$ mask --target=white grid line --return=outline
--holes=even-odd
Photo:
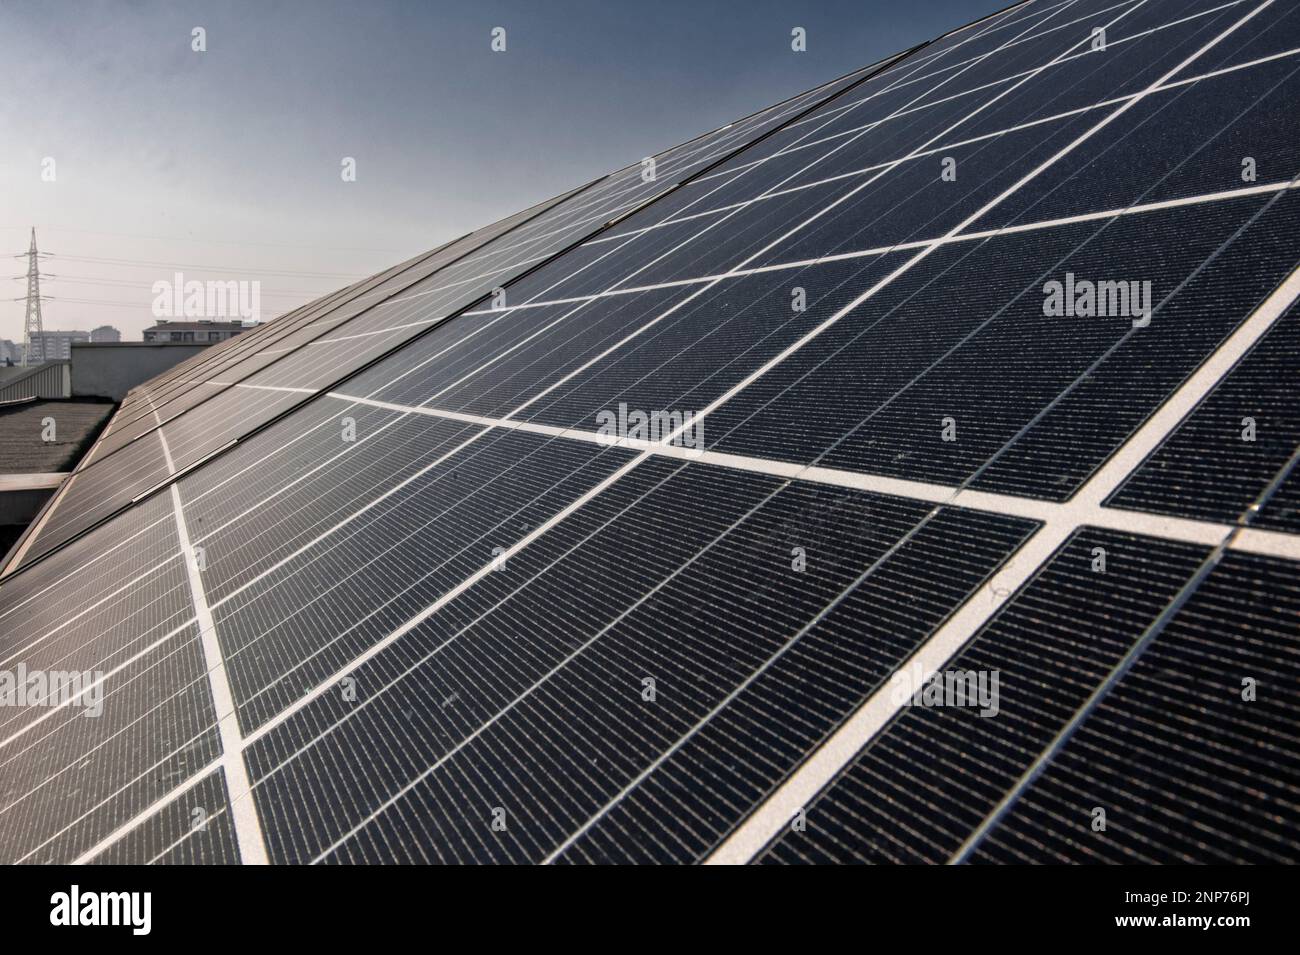
[[[630,438],[612,439],[592,431],[382,401],[329,391],[324,396],[339,401],[461,422],[485,428],[527,433],[609,447],[621,447],[663,457],[701,463],[782,478],[805,481],[937,503],[1006,516],[1021,517],[1047,522],[1062,520],[1062,515],[1080,513],[1079,505],[950,485],[694,448]],[[1234,530],[1237,525],[1106,507],[1100,501],[1089,504],[1081,523],[1192,543],[1217,543]],[[1255,529],[1252,534],[1232,543],[1236,550],[1300,560],[1300,535]],[[1254,316],[1224,346],[1223,356],[1237,356],[1237,346],[1231,342],[1254,341],[1260,325]],[[1220,367],[1225,359],[1216,352],[1212,367]],[[1271,314],[1263,308],[1255,316]]]

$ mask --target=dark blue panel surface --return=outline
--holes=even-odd
[[[1112,506],[1234,524],[1240,522],[1300,532],[1295,513],[1273,503],[1276,485],[1290,475],[1300,444],[1300,307],[1293,306],[1154,452],[1106,501]]]
[[[806,831],[784,831],[759,859],[766,863],[943,863],[951,860],[1101,682],[1194,573],[1206,554],[1203,549],[1086,529],[1075,536],[941,671],[983,674],[988,688],[994,672],[998,674],[996,705],[981,716],[982,705],[904,705],[900,712],[806,809]],[[1093,572],[1096,546],[1106,549],[1107,572]],[[1073,820],[1080,835],[1087,833],[1089,815]]]
[[[1228,554],[1202,582],[1036,778],[975,848],[971,861],[1017,863],[1294,864],[1300,857],[1300,816],[1295,797],[1300,771],[1300,747],[1294,731],[1300,711],[1300,565],[1247,554]],[[1091,823],[1098,807],[1105,810],[1105,829],[1096,831]]]

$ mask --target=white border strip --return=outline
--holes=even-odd
[[[618,446],[663,457],[681,459],[787,479],[807,481],[1052,523],[1084,524],[1196,544],[1217,544],[1239,527],[1231,524],[1106,507],[1098,500],[1077,499],[1064,503],[1054,501],[819,466],[808,465],[723,452],[691,449],[670,444],[625,438],[615,441],[591,431],[400,404],[328,391],[324,397],[403,413],[422,415],[494,429],[516,431],[607,446]],[[1300,535],[1252,528],[1231,543],[1233,549],[1300,561]],[[1221,347],[1229,353],[1235,351],[1232,341],[1265,312],[1266,304]],[[1210,371],[1210,387],[1217,383],[1216,372]],[[1216,368],[1221,364],[1217,351],[1212,359]],[[1224,358],[1230,365],[1235,358]],[[1177,393],[1168,400],[1177,401]]]
[[[261,826],[253,799],[249,798],[252,788],[243,757],[244,741],[238,725],[238,715],[215,625],[188,530],[178,485],[172,483],[170,491],[182,559],[185,566],[202,647],[214,712],[218,715],[218,728],[222,751],[220,763],[225,773],[235,838],[243,864],[267,865],[268,858]],[[175,468],[165,436],[160,429],[157,433],[161,441],[169,472],[174,473]],[[148,399],[156,419],[158,415],[153,400]]]
[[[218,715],[218,726],[222,750],[220,761],[225,772],[235,838],[243,864],[267,865],[268,859],[262,829],[251,794],[252,788],[243,756],[244,741],[238,725],[238,716],[215,626],[187,530],[178,487],[174,483],[170,489],[175,517],[197,619],[214,709]]]

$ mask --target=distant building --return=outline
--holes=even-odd
[[[89,341],[98,343],[103,342],[121,342],[121,332],[114,327],[105,325],[91,330]]]
[[[154,327],[144,330],[143,337],[145,342],[215,343],[229,339],[251,328],[238,321],[228,322],[209,320],[195,320],[173,321],[158,319]]]
[[[85,331],[70,331],[48,330],[32,335],[31,341],[32,353],[28,363],[32,364],[47,361],[69,360],[71,356],[71,346],[73,342],[85,342],[90,340],[90,333]]]
[[[0,365],[13,364],[20,364],[22,359],[21,345],[15,343],[7,339],[0,339]]]

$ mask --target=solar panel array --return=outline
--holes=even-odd
[[[1300,483],[1298,357],[1300,8],[1283,0],[1032,0],[512,216],[211,349],[130,394],[92,451],[12,556],[0,589],[0,671],[85,674],[73,692],[27,687],[25,704],[0,708],[0,858],[7,862],[1294,861],[1300,856]],[[992,697],[930,700],[904,691],[955,675],[994,681]]]

